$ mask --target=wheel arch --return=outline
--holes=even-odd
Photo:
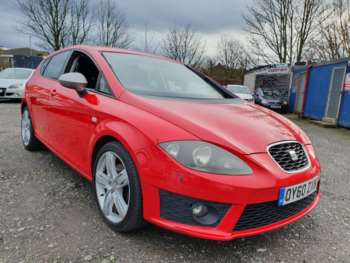
[[[99,150],[107,143],[114,141],[121,144],[129,154],[134,163],[137,170],[139,170],[139,163],[137,159],[137,152],[150,146],[151,144],[150,140],[141,132],[134,127],[126,123],[120,122],[112,122],[107,124],[103,124],[102,123],[100,127],[96,127],[95,134],[89,147],[90,171],[91,181],[93,178],[93,170],[94,166],[95,158]]]
[[[25,99],[22,99],[21,104],[21,108],[20,109],[22,114],[24,109],[26,106],[28,109],[28,105]]]
[[[103,135],[105,136],[101,136],[95,143],[94,147],[92,151],[91,162],[91,174],[93,177],[93,170],[94,166],[95,158],[100,149],[106,144],[110,142],[119,142],[115,137],[108,135]]]

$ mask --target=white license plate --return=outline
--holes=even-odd
[[[270,107],[273,109],[281,109],[281,106],[277,105],[271,105]]]
[[[300,184],[299,184],[287,187],[281,188],[279,192],[278,206],[282,206],[295,202],[304,198],[310,195],[316,191],[317,189],[318,181],[319,179],[320,178],[316,177]]]

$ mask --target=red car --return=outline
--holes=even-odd
[[[178,232],[201,238],[220,240],[229,240],[239,237],[255,235],[281,227],[300,219],[316,207],[319,201],[320,166],[310,141],[303,131],[290,121],[271,111],[239,99],[204,75],[191,68],[177,62],[158,56],[125,50],[103,47],[75,46],[55,52],[43,61],[27,84],[22,107],[22,141],[27,150],[38,150],[42,143],[93,184],[97,203],[104,221],[116,231],[125,232],[141,227],[147,222]]]

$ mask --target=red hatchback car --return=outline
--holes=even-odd
[[[43,61],[27,84],[21,110],[22,114],[21,130],[24,147],[28,150],[36,150],[43,144],[93,184],[98,207],[106,223],[116,231],[125,232],[141,227],[146,221],[171,230],[197,237],[218,240],[230,240],[237,237],[250,236],[278,228],[300,219],[316,207],[319,201],[320,166],[310,141],[303,131],[290,121],[271,111],[239,99],[204,75],[187,66],[165,58],[142,53],[104,47],[76,46],[55,52]]]

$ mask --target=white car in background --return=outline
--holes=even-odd
[[[247,101],[253,102],[254,100],[252,91],[246,86],[242,85],[233,85],[229,84],[228,86],[227,84],[227,89],[235,95],[240,98]]]
[[[23,68],[8,68],[1,71],[0,72],[0,100],[7,99],[23,99],[25,85],[28,80],[32,75],[34,71],[33,69]]]

